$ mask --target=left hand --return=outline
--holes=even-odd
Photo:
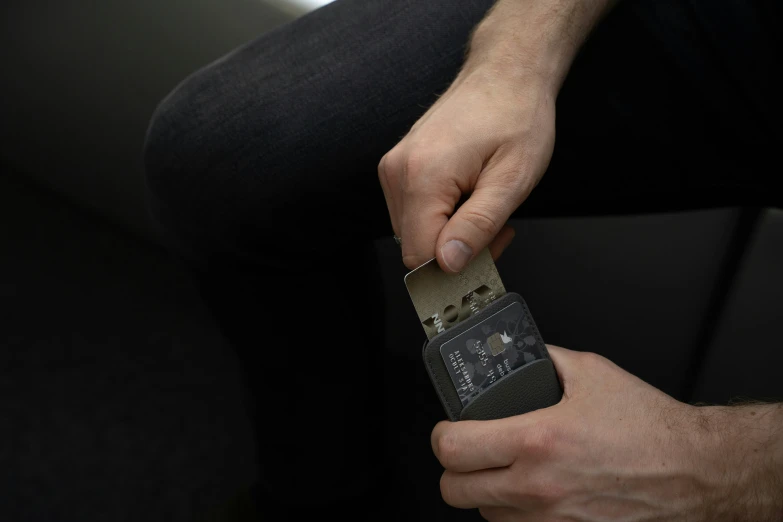
[[[446,503],[459,508],[480,508],[481,516],[490,521],[690,521],[746,520],[754,520],[746,503],[747,480],[753,480],[753,464],[760,457],[738,444],[728,446],[736,437],[727,437],[723,427],[732,423],[726,408],[698,408],[677,401],[597,355],[550,347],[550,352],[564,387],[564,397],[558,405],[515,417],[491,421],[440,422],[432,433],[432,448],[445,470],[441,480],[441,493]],[[729,518],[726,513],[743,513],[737,518]]]

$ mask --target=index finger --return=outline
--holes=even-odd
[[[399,224],[402,241],[402,249],[403,263],[410,269],[414,269],[435,257],[435,244],[440,232],[448,221],[451,208],[437,197],[433,197],[428,194],[418,194],[408,193],[404,198],[402,204],[402,213]]]
[[[446,421],[439,422],[432,431],[431,440],[433,451],[443,467],[448,470],[461,473],[494,468],[500,468],[510,466],[516,458],[525,423],[521,421],[521,416],[489,421],[460,421],[455,423]]]
[[[406,266],[413,269],[435,257],[435,248],[439,236],[453,214],[462,194],[459,180],[470,178],[474,170],[480,170],[480,164],[465,160],[453,150],[445,152],[435,148],[425,152],[417,151],[409,151],[401,184],[402,188],[401,214],[399,221],[402,240],[403,260]]]

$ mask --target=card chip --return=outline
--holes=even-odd
[[[490,348],[491,352],[493,356],[497,356],[505,350],[505,345],[501,336],[500,332],[496,332],[487,338],[487,343]]]
[[[542,346],[536,339],[534,325],[528,320],[526,311],[520,302],[514,302],[501,310],[487,317],[444,342],[438,349],[461,402],[464,407],[478,395],[498,381],[524,365],[545,357]]]

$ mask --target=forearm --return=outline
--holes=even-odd
[[[530,81],[532,75],[554,91],[558,91],[578,50],[598,21],[619,0],[498,0],[494,7],[477,27],[471,40],[465,70],[470,71],[477,67],[496,71],[500,77]]]
[[[760,522],[783,520],[783,404],[758,404],[745,406],[699,408],[701,412],[699,424],[705,433],[710,432],[705,450],[711,454],[715,476],[721,477],[725,494],[714,500],[714,520]]]

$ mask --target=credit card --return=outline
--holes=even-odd
[[[448,274],[439,267],[436,259],[431,260],[405,275],[405,283],[421,323],[429,339],[472,316],[496,299],[507,294],[488,249],[484,249],[459,274]]]
[[[533,333],[532,325],[525,317],[522,305],[518,302],[514,302],[476,325],[443,344],[440,349],[441,354],[461,402],[464,407],[483,391],[515,369],[544,357],[543,348]]]

